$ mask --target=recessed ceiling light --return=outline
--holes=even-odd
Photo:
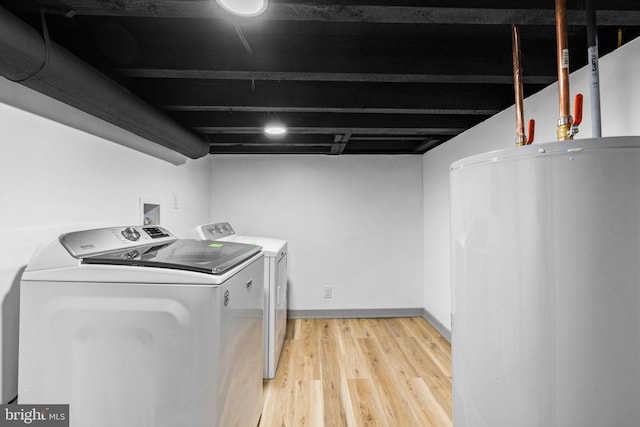
[[[287,130],[285,126],[281,124],[272,124],[265,126],[264,131],[267,135],[276,136],[280,136],[286,134]]]
[[[265,12],[267,8],[268,0],[215,0],[225,10],[236,15],[247,17],[251,17],[259,15]]]

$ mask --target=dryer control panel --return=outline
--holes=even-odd
[[[80,258],[121,249],[151,244],[166,244],[178,239],[167,230],[158,226],[124,226],[78,231],[61,235],[59,241],[72,256],[76,258]]]
[[[206,240],[215,240],[235,234],[235,232],[229,223],[225,222],[216,223],[206,224],[198,226],[198,230],[201,237]]]

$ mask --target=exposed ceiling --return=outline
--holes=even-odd
[[[271,1],[265,14],[257,18],[233,18],[210,0],[0,0],[1,5],[41,32],[40,6],[47,7],[46,22],[51,39],[210,143],[210,153],[409,154],[421,154],[514,104],[510,23],[521,24],[525,97],[556,81],[555,18],[553,0],[524,0],[517,2],[481,0],[391,2],[376,0],[337,2],[318,0],[302,2]],[[599,48],[602,55],[640,35],[640,0],[610,0],[597,2]],[[587,64],[584,1],[567,0],[571,70]],[[280,121],[288,127],[288,135],[275,139],[263,135],[263,127],[269,121]]]

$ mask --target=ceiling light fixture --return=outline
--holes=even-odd
[[[225,10],[233,14],[245,17],[252,17],[257,16],[265,12],[268,4],[268,0],[215,0]]]
[[[264,133],[270,136],[281,136],[285,134],[286,134],[287,130],[285,126],[281,124],[268,124],[270,125],[266,125],[264,129]]]

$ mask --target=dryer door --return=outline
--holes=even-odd
[[[285,338],[287,326],[287,255],[286,253],[277,261],[276,272],[276,278],[275,282],[276,286],[275,326],[275,353],[274,355],[275,365],[276,369]]]

